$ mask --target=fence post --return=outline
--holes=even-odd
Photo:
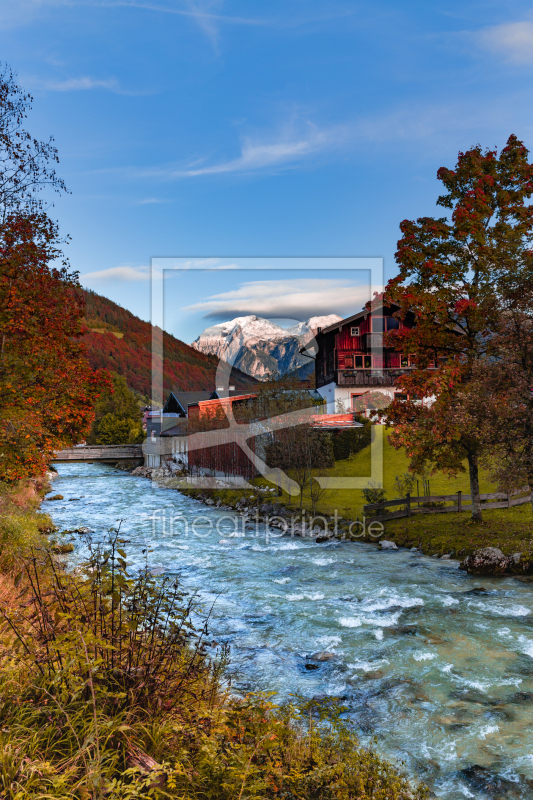
[[[410,493],[407,493],[407,498],[406,496],[407,502],[407,516],[410,517],[411,515],[411,500]]]
[[[509,492],[507,492],[507,508],[509,509],[511,506],[511,496]]]
[[[457,511],[460,513],[462,509],[462,492],[460,489],[457,493]]]

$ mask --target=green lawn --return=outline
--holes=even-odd
[[[456,556],[464,556],[481,547],[497,546],[507,554],[516,552],[533,553],[533,515],[530,503],[507,510],[483,511],[483,524],[470,523],[470,512],[420,515],[384,523],[385,529],[384,538],[392,539],[400,546],[419,546],[425,554],[433,555],[453,552]],[[341,490],[326,490],[319,502],[317,514],[333,515],[336,509],[339,516],[347,520],[362,518],[365,501],[361,489]],[[389,431],[384,431],[383,474],[386,498],[390,500],[399,497],[394,486],[395,477],[408,471],[409,461],[403,450],[397,451],[389,442]],[[324,471],[323,475],[345,477],[365,477],[371,475],[369,446],[352,458],[337,462],[333,468]],[[460,489],[466,496],[470,491],[467,471],[452,478],[440,472],[430,477],[430,490],[432,495],[456,494]],[[234,504],[243,493],[249,497],[250,491],[217,490],[212,494],[226,503]],[[495,492],[498,488],[491,483],[487,474],[480,472],[481,493]],[[299,507],[299,498],[290,498],[285,494],[279,501],[296,511]],[[304,493],[304,507],[308,512],[311,508],[309,495]],[[264,479],[255,479],[255,485],[269,485]]]
[[[353,519],[361,515],[365,502],[361,489],[349,490],[336,489],[326,491],[320,502],[320,507],[324,512],[333,514],[336,508],[340,516]],[[403,450],[396,450],[389,442],[390,431],[384,431],[383,474],[386,499],[391,500],[398,496],[394,486],[395,477],[408,472],[409,460]],[[370,454],[370,445],[354,457],[336,462],[335,467],[323,471],[325,476],[354,477],[365,477],[371,475]],[[430,490],[432,495],[454,494],[460,490],[465,494],[470,494],[468,475],[466,472],[452,478],[440,472],[430,477]],[[496,487],[491,483],[486,475],[482,473],[480,483],[482,492],[496,491]],[[306,507],[310,507],[309,499],[306,494],[304,498]],[[460,518],[467,519],[464,513]],[[422,485],[420,481],[420,491],[422,494]]]
[[[533,550],[533,515],[530,503],[507,510],[483,511],[483,524],[470,524],[470,512],[423,515],[415,516],[409,519],[399,519],[385,523],[385,537],[394,540],[400,546],[420,546],[424,553],[432,555],[453,552],[457,555],[465,555],[485,546],[497,546],[507,554],[518,552],[528,553]],[[320,500],[320,510],[326,514],[333,514],[336,508],[340,516],[352,520],[363,516],[364,497],[361,490],[328,490]],[[404,450],[396,450],[389,442],[390,431],[384,431],[383,476],[387,500],[398,496],[394,486],[395,477],[408,471],[409,461]],[[352,458],[337,462],[334,468],[325,471],[324,475],[365,477],[370,475],[370,446]],[[460,490],[466,495],[470,492],[468,473],[464,472],[453,478],[441,472],[430,477],[430,490],[432,495],[454,494]],[[482,493],[495,492],[497,488],[486,473],[481,470],[480,485]],[[304,505],[310,509],[309,498],[304,494]],[[293,500],[293,508],[297,503]]]

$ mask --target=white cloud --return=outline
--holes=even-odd
[[[95,283],[116,281],[125,282],[137,282],[150,280],[151,273],[149,267],[143,266],[131,267],[133,266],[118,266],[102,270],[86,273],[80,276],[80,280],[83,282]]]
[[[478,39],[482,46],[496,54],[500,54],[509,60],[516,63],[533,63],[533,21],[521,21],[488,27],[478,32]]]
[[[102,88],[114,92],[120,93],[121,91],[118,81],[114,78],[106,79],[97,79],[87,76],[76,78],[71,78],[59,81],[47,80],[32,81],[33,84],[38,86],[38,88],[48,91],[64,92],[71,91],[89,90]]]
[[[238,158],[217,164],[199,168],[186,170],[182,174],[186,176],[196,176],[226,173],[245,173],[272,167],[286,166],[290,164],[301,160],[312,154],[328,148],[338,141],[338,135],[332,131],[326,131],[314,130],[309,136],[295,139],[261,143],[245,140]]]
[[[361,308],[370,298],[369,286],[360,286],[346,285],[345,279],[303,278],[253,281],[244,283],[234,290],[210,296],[205,300],[186,307],[183,311],[203,312],[205,318],[224,319],[251,314],[255,314],[262,317],[300,319],[333,313],[347,314]]]
[[[134,205],[144,205],[163,204],[168,202],[170,201],[162,199],[156,198],[146,198],[140,200],[134,201]]]
[[[240,155],[235,158],[217,163],[205,165],[206,159],[198,159],[184,167],[169,166],[142,170],[128,170],[129,174],[149,178],[171,179],[235,173],[244,174],[268,170],[289,169],[313,155],[341,146],[352,137],[353,133],[348,126],[335,126],[322,129],[308,121],[297,133],[293,124],[287,125],[282,133],[272,138],[272,135],[257,139],[247,137],[243,139]]]

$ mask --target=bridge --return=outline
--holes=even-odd
[[[144,460],[142,443],[133,445],[86,445],[69,448],[56,452],[52,462],[102,462],[112,463],[123,460]]]

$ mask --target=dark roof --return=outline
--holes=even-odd
[[[387,304],[383,302],[374,306],[371,310],[364,308],[359,312],[347,318],[341,320],[325,328],[321,329],[320,333],[326,333],[341,329],[345,325],[361,319],[383,308],[383,307],[390,308],[394,305],[396,308],[400,308],[394,304]]]
[[[163,413],[170,413],[174,412],[185,414],[187,413],[187,406],[200,400],[208,400],[211,396],[212,392],[208,391],[199,391],[189,392],[175,391],[170,393],[163,409]]]
[[[219,389],[221,390],[215,389],[207,399],[220,399],[230,397],[237,397],[249,394],[254,391],[253,390],[256,384],[252,384],[245,389],[240,389],[230,388],[229,390]],[[198,402],[196,401],[190,401],[193,402]]]

